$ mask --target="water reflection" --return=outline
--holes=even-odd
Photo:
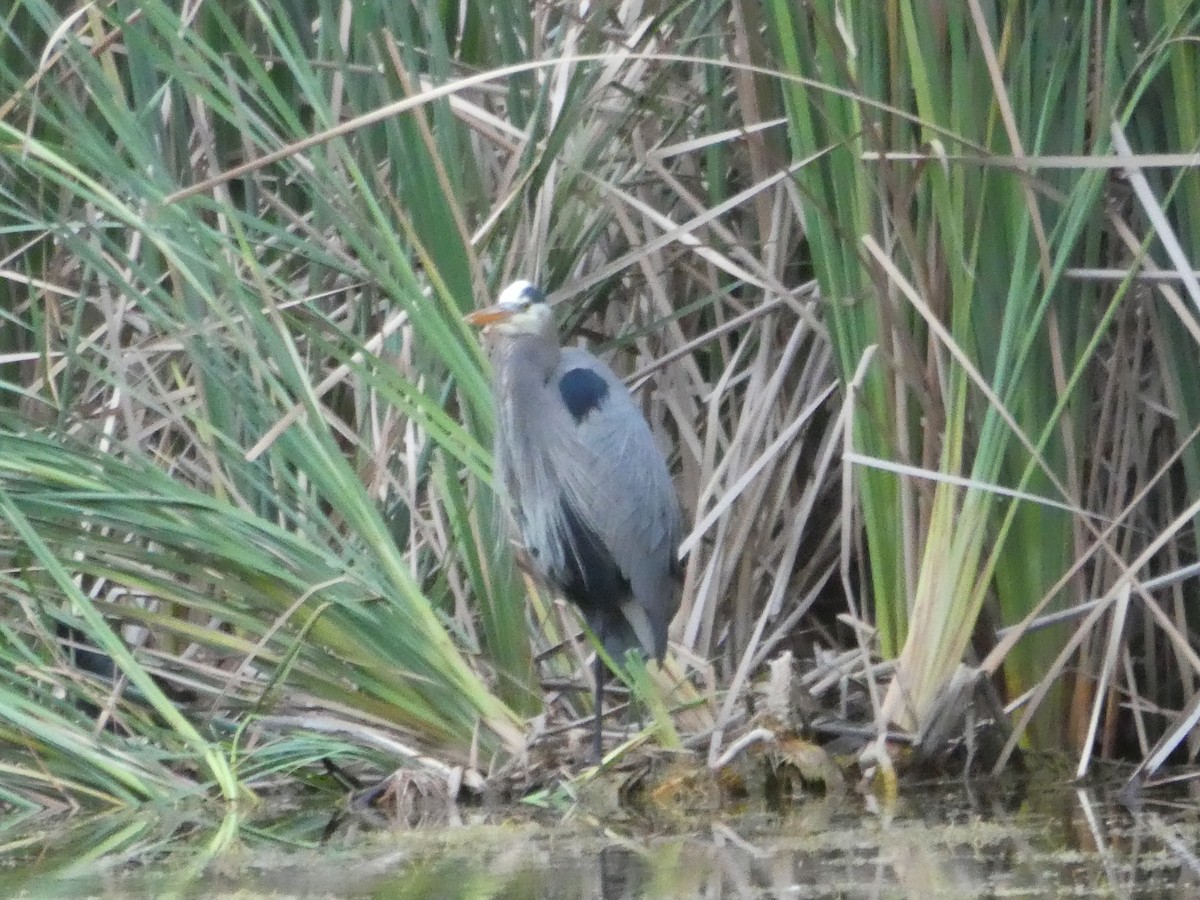
[[[580,814],[550,823],[528,821],[513,810],[489,815],[464,812],[455,827],[384,831],[350,818],[321,840],[329,818],[289,814],[221,826],[173,809],[170,816],[108,817],[91,832],[79,825],[66,832],[5,833],[0,895],[217,896],[241,893],[286,896],[454,898],[823,897],[1128,896],[1200,896],[1200,812],[1190,796],[1149,797],[1134,811],[1099,789],[973,790],[957,784],[910,788],[897,808],[884,815],[870,815],[856,798],[800,804],[780,813],[746,813],[717,821],[601,822]]]

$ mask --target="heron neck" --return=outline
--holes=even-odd
[[[529,334],[520,334],[499,342],[497,349],[496,367],[502,379],[507,382],[528,378],[537,378],[544,384],[553,374],[558,364],[560,351],[557,341],[546,339],[543,335]]]

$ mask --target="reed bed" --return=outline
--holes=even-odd
[[[192,794],[237,798],[305,787],[339,793],[348,779],[401,770],[458,790],[535,789],[574,770],[588,709],[578,617],[520,575],[491,484],[487,358],[460,317],[518,276],[549,288],[567,341],[584,340],[628,376],[668,454],[687,516],[685,599],[658,687],[633,686],[710,769],[754,743],[858,733],[877,763],[913,744],[918,759],[944,763],[982,730],[998,737],[985,765],[1002,769],[1019,749],[1069,753],[1080,775],[1100,757],[1141,761],[1138,778],[1196,754],[1195,538],[1200,390],[1196,372],[1200,195],[1196,2],[1086,4],[1071,18],[1046,1],[990,5],[700,2],[578,10],[566,4],[74,3],[19,0],[0,20],[0,701],[0,796],[11,809],[131,804]],[[90,678],[71,654],[93,650],[114,662],[112,678]]]

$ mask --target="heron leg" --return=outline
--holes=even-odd
[[[594,725],[592,755],[595,762],[599,763],[602,759],[602,727],[603,705],[604,682],[606,674],[606,668],[600,654],[596,653],[594,664]]]

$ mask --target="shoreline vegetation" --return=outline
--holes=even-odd
[[[634,667],[607,720],[609,760],[625,798],[785,796],[847,784],[892,797],[904,772],[1006,772],[1030,753],[1065,761],[1065,775],[1083,778],[1101,761],[1132,765],[1135,788],[1200,751],[1196,521],[1200,513],[1200,275],[1200,2],[1024,3],[687,2],[578,9],[565,4],[170,3],[16,1],[0,18],[0,801],[12,812],[127,806],[199,795],[237,801],[295,791],[374,797],[383,777],[391,796],[498,795],[558,807],[598,774],[581,766],[590,719],[588,644],[574,611],[523,574],[493,496],[487,357],[461,317],[518,276],[547,287],[566,342],[584,342],[627,378],[667,454],[687,521],[684,598],[664,666]]]

